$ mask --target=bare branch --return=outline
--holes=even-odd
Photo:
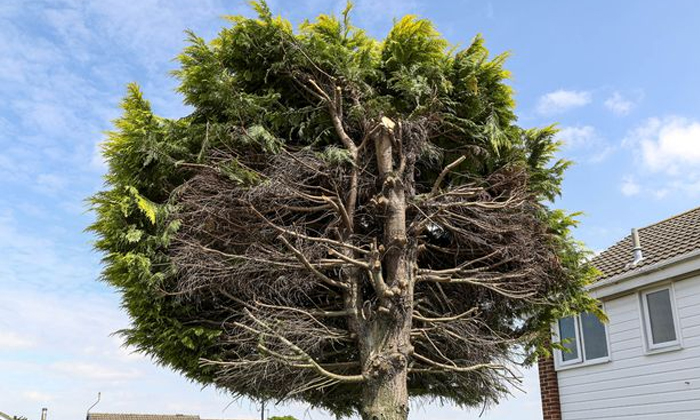
[[[271,227],[281,233],[286,234],[310,241],[327,244],[349,249],[362,254],[367,254],[370,252],[350,244],[322,237],[314,237],[306,235],[283,228],[273,223],[255,208],[251,206],[251,210],[262,219]]]
[[[422,315],[416,311],[413,312],[413,318],[421,321],[428,322],[450,322],[454,321],[468,317],[472,315],[478,311],[478,307],[474,307],[456,316],[451,316],[434,318],[426,317]]]
[[[320,374],[336,381],[350,383],[363,382],[365,379],[363,375],[342,375],[333,373],[325,369],[304,351],[280,334],[270,332],[270,334],[274,336],[282,342],[289,346],[293,351],[297,352],[302,359],[312,366],[312,368]],[[255,323],[270,331],[271,331],[270,327],[265,324],[252,315],[246,308],[245,312]]]
[[[318,278],[322,281],[332,286],[342,288],[348,288],[347,284],[342,283],[332,279],[322,273],[311,264],[302,253],[289,242],[285,237],[281,235],[278,237],[287,247],[299,260],[302,264]]]
[[[503,370],[507,370],[506,366],[498,364],[482,363],[469,366],[460,366],[454,365],[454,366],[436,362],[426,357],[414,352],[412,356],[432,366],[439,368],[443,371],[457,372],[462,373],[470,372],[478,370],[487,369]]]
[[[430,194],[434,196],[437,192],[442,182],[445,177],[450,171],[456,167],[466,159],[466,155],[463,155],[445,167],[441,172],[435,182],[432,189]]]
[[[343,254],[332,249],[329,249],[329,254],[333,255],[344,261],[364,269],[368,270],[370,269],[370,265],[366,262],[351,258]]]

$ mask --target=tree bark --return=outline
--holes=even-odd
[[[386,330],[392,327],[390,321],[386,323],[381,322],[375,323],[375,334],[370,341],[372,356],[367,360],[365,368],[368,378],[363,393],[363,404],[361,412],[363,420],[406,420],[408,415],[407,364],[406,346],[401,344],[400,336],[404,334],[397,330],[393,333]],[[388,339],[389,342],[382,343],[382,339]]]
[[[406,420],[408,417],[408,408],[407,403],[408,399],[406,385],[405,371],[403,375],[398,375],[385,381],[381,384],[375,384],[366,388],[364,398],[364,405],[362,415],[362,420]]]
[[[380,179],[382,183],[378,202],[384,207],[384,231],[381,245],[378,251],[382,255],[380,272],[376,273],[375,286],[378,307],[367,324],[362,339],[363,374],[367,378],[363,395],[361,414],[364,420],[406,420],[409,412],[407,383],[408,361],[412,351],[410,339],[413,292],[412,257],[413,253],[407,243],[406,230],[406,205],[405,190],[401,174],[395,173],[392,143],[396,140],[393,134],[393,122],[387,119],[384,123],[383,132],[375,138],[375,146]]]

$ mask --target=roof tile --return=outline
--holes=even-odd
[[[700,207],[698,207],[643,228],[638,230],[644,259],[634,266],[630,265],[633,259],[631,234],[627,236],[595,257],[592,261],[593,265],[602,273],[598,279],[598,281],[654,264],[700,249]]]

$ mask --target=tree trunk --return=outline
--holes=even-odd
[[[397,318],[398,313],[382,314],[371,323],[365,342],[366,356],[363,368],[364,373],[367,378],[363,392],[362,408],[361,413],[363,420],[406,420],[408,415],[407,364],[411,349],[409,320]]]
[[[367,379],[364,390],[361,413],[363,420],[406,420],[409,412],[407,383],[409,358],[412,352],[410,338],[413,297],[412,254],[406,239],[406,199],[402,175],[395,170],[393,145],[396,140],[393,131],[394,124],[391,120],[383,119],[384,130],[375,140],[376,155],[380,179],[382,183],[379,201],[384,209],[384,220],[382,244],[377,252],[383,254],[381,264],[382,269],[376,273],[374,280],[378,307],[367,324],[362,339],[363,374]]]
[[[378,376],[374,378],[367,383],[363,393],[362,420],[406,420],[408,416],[408,410],[407,371],[404,357],[402,361],[397,359],[393,360],[393,364],[389,360],[389,366],[383,366],[377,369]]]

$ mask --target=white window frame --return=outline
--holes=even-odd
[[[654,353],[672,350],[676,350],[682,348],[682,341],[680,325],[676,306],[675,291],[674,283],[668,283],[663,285],[643,290],[639,292],[639,302],[641,314],[643,334],[645,338],[645,349],[646,353]],[[653,338],[647,300],[647,295],[663,290],[669,290],[669,297],[676,340],[657,344],[653,343]]]
[[[603,363],[611,361],[611,353],[608,323],[603,323],[605,333],[607,356],[591,359],[587,359],[585,355],[585,339],[582,333],[581,320],[580,313],[573,316],[575,323],[575,330],[576,342],[578,353],[578,358],[566,361],[563,360],[563,350],[555,349],[555,366],[556,370],[560,370]],[[561,343],[561,336],[559,328],[559,320],[557,320],[553,327],[553,334],[557,337],[557,341]],[[604,303],[601,303],[601,309],[605,310]]]
[[[583,359],[582,344],[580,330],[580,319],[578,315],[574,315],[570,317],[572,317],[574,321],[575,343],[577,350],[577,358],[565,361],[563,360],[564,354],[564,350],[556,350],[558,356],[557,360],[560,367],[583,363]],[[560,344],[562,340],[561,336],[559,320],[557,320],[555,325],[556,331],[556,335]]]

